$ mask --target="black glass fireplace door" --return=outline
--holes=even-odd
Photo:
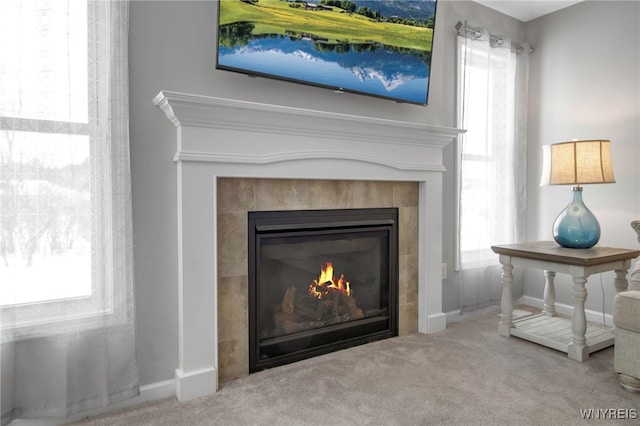
[[[303,359],[336,350],[397,335],[398,296],[397,209],[353,209],[273,212],[249,212],[249,296],[250,372]]]

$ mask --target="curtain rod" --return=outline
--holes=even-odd
[[[458,21],[455,26],[456,31],[460,34],[461,32],[472,33],[476,38],[480,37],[482,33],[481,29],[469,26],[465,23]],[[494,35],[489,33],[490,39],[495,41],[497,45],[502,45],[504,42],[504,38],[500,36]],[[519,42],[513,42],[517,47],[517,49],[523,49],[523,45],[527,43]],[[533,47],[529,46],[529,53],[533,53]]]

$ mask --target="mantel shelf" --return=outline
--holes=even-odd
[[[413,144],[422,146],[443,147],[464,131],[459,129],[409,122],[282,106],[175,92],[166,90],[160,92],[153,100],[154,104],[160,107],[175,126],[210,127],[233,130],[326,137],[390,144]]]

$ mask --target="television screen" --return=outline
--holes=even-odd
[[[257,76],[281,79],[349,92],[370,95],[397,101],[424,105],[428,104],[428,94],[434,23],[436,11],[436,0],[319,0],[312,2],[297,0],[220,0],[218,14],[217,68]]]

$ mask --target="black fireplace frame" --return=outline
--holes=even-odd
[[[266,211],[256,211],[248,212],[248,274],[249,312],[249,372],[253,373],[264,369],[286,364],[354,346],[393,337],[398,335],[399,300],[398,208],[359,208],[353,209]],[[383,231],[387,233],[388,241],[388,315],[358,320],[351,322],[338,324],[315,330],[296,333],[292,336],[277,337],[270,339],[261,339],[259,331],[258,299],[258,271],[261,239],[290,235],[328,235],[346,232],[373,232]],[[281,353],[281,346],[287,346],[285,353]]]

